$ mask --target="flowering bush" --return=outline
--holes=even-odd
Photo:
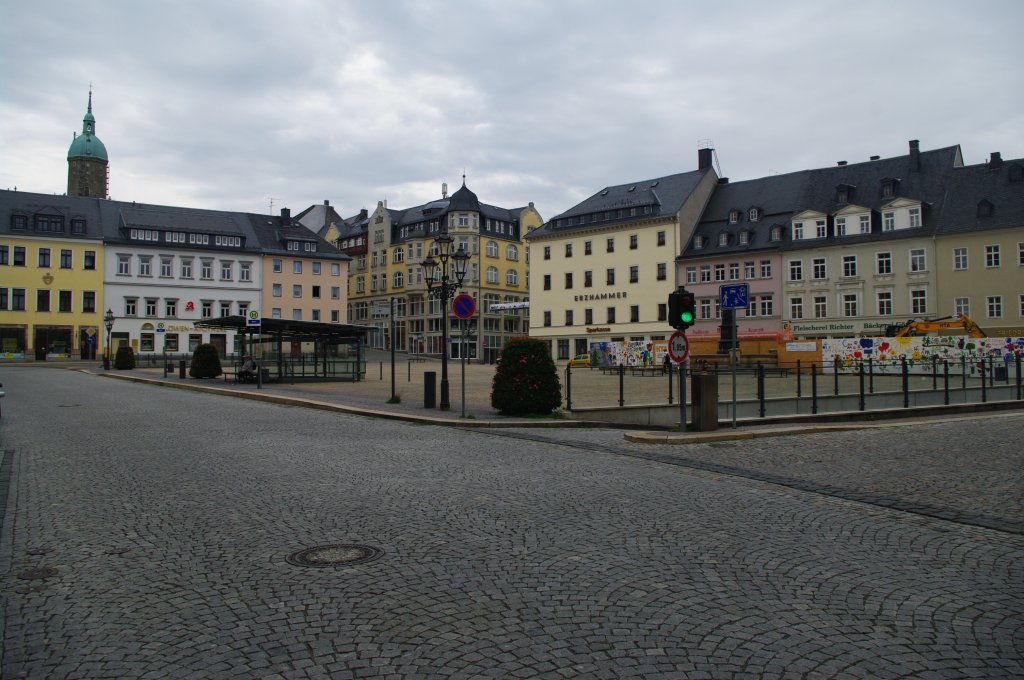
[[[491,405],[503,415],[548,415],[561,405],[561,391],[558,373],[546,344],[537,339],[514,339],[507,342],[503,349],[492,384]]]

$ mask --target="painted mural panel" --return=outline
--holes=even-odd
[[[966,363],[971,374],[976,373],[980,362],[992,360],[997,366],[1010,366],[1018,356],[1024,356],[1024,337],[984,338],[974,338],[963,336],[926,336],[914,337],[844,338],[822,340],[822,359],[827,371],[837,358],[840,372],[857,372],[859,363],[870,361],[874,373],[900,373],[902,361],[906,358],[909,373],[930,373],[934,362],[941,364],[946,361],[959,372],[961,364]]]
[[[623,365],[628,366],[659,366],[664,362],[664,358],[667,354],[667,340],[649,341],[594,342],[590,343],[591,366],[608,367]]]

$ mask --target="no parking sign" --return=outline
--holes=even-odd
[[[453,301],[452,308],[455,315],[460,319],[467,319],[473,316],[476,306],[474,298],[470,295],[464,293],[456,296]]]

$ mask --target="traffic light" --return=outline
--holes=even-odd
[[[696,302],[694,294],[682,288],[670,293],[668,303],[668,311],[669,321],[672,326],[678,330],[684,331],[695,323],[696,315]]]

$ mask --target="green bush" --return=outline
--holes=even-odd
[[[198,345],[195,350],[192,357],[189,373],[190,377],[195,378],[215,378],[223,374],[218,351],[214,345],[206,343]]]
[[[122,345],[118,347],[115,355],[114,368],[118,370],[130,370],[135,368],[135,359],[133,349],[127,345]]]
[[[561,401],[561,391],[558,373],[546,344],[536,339],[515,339],[507,342],[503,349],[492,384],[491,405],[503,415],[547,415],[559,408]]]

